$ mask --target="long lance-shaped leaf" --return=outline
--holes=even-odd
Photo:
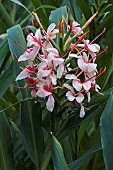
[[[68,165],[70,170],[78,170],[88,161],[93,157],[91,156],[95,156],[94,155],[97,151],[101,150],[101,146],[102,145],[98,144],[94,146],[89,149],[78,159],[72,163]]]
[[[12,65],[13,67],[12,63],[11,63],[4,73],[2,75],[0,78],[0,82],[3,82],[1,83],[0,84],[0,98],[4,95],[9,86],[13,81],[14,79],[13,70]]]
[[[21,104],[21,123],[23,136],[29,153],[32,159],[38,167],[40,167],[43,149],[43,139],[42,122],[40,105],[41,104],[37,103],[36,104],[33,102],[27,101]],[[26,47],[26,44],[21,27],[18,25],[16,25],[8,30],[8,36],[9,46],[13,57],[15,53],[18,57],[23,54],[23,50],[14,43],[15,38],[17,42],[22,46]],[[18,62],[15,59],[14,62],[14,67],[15,77],[18,75],[20,71]],[[26,89],[19,89],[21,90],[22,98],[28,98],[30,95],[29,91]],[[25,82],[24,79],[23,81],[19,81],[17,82],[19,86],[24,86]]]
[[[49,20],[50,23],[55,23],[58,27],[58,24],[60,20],[62,17],[63,15],[66,19],[67,15],[67,10],[66,6],[62,7],[61,7],[57,9],[52,11],[50,15]]]
[[[4,112],[1,112],[0,115],[0,169],[3,170],[15,170],[15,165],[13,155],[13,149],[11,140],[10,127],[6,116]],[[0,105],[0,110],[2,110],[1,106]]]
[[[108,170],[112,169],[113,165],[113,92],[110,97],[104,110],[100,120],[100,127],[101,141],[102,145],[103,153],[106,169],[107,170]]]
[[[21,6],[22,7],[31,15],[33,15],[31,13],[20,1],[16,0],[10,0],[15,3],[16,3],[16,4]]]
[[[13,26],[13,24],[11,20],[11,18],[5,8],[1,2],[0,3],[0,17],[2,18],[3,16],[3,20],[4,20],[6,25],[7,25],[8,28],[12,26]]]
[[[99,110],[104,109],[106,102],[107,104],[107,100],[108,100],[112,90],[113,90],[113,88],[108,89],[107,91],[103,92],[103,95],[97,94],[94,96],[92,98],[90,103],[86,103],[86,105],[85,106],[89,108],[88,112],[87,110],[85,116],[81,119],[79,115],[79,110],[73,111],[72,110],[72,115],[70,115],[69,119],[67,116],[67,121],[65,118],[63,123],[64,124],[63,129],[61,134],[61,131],[59,128],[60,132],[60,134],[58,131],[57,133],[61,135],[59,137],[61,138],[67,135],[71,129],[72,129],[80,125],[88,120],[94,116],[95,116],[95,115]]]
[[[67,165],[66,160],[65,160],[63,151],[62,147],[58,141],[53,135],[52,138],[52,156],[54,168],[56,170],[69,170],[68,166]]]

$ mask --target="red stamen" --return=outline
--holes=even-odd
[[[26,48],[25,48],[19,44],[16,40],[14,40],[15,44],[16,44],[22,49],[25,51],[27,51]]]
[[[102,32],[102,33],[99,34],[95,39],[90,42],[91,45],[95,40],[96,40],[103,34],[105,33],[106,29],[105,27]]]
[[[104,50],[99,53],[94,57],[89,60],[90,63],[94,58],[95,58],[99,56],[108,50],[108,46],[106,46]]]
[[[18,61],[18,58],[16,54],[14,54],[14,58]],[[19,63],[25,68],[27,67],[20,61]]]

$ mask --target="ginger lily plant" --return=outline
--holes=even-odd
[[[35,34],[31,33],[28,33],[27,38],[27,50],[22,47],[25,51],[23,55],[19,56],[18,60],[23,66],[22,70],[18,76],[17,75],[16,81],[27,78],[25,86],[26,88],[31,87],[31,96],[38,98],[44,98],[46,103],[46,107],[48,111],[53,112],[54,115],[54,110],[57,109],[55,105],[59,105],[57,111],[60,111],[60,105],[64,100],[68,99],[67,103],[64,104],[68,106],[68,101],[72,102],[72,105],[76,105],[80,106],[80,116],[81,118],[85,115],[84,100],[87,99],[89,103],[91,99],[90,95],[92,91],[99,92],[100,86],[96,82],[96,78],[102,74],[104,70],[97,71],[97,65],[95,62],[96,58],[102,53],[99,54],[100,46],[94,42],[96,38],[90,42],[86,36],[88,34],[83,32],[84,30],[90,23],[93,20],[97,13],[89,19],[85,25],[81,28],[79,24],[75,21],[73,19],[69,20],[67,14],[67,18],[62,17],[58,25],[57,29],[55,23],[51,23],[47,29],[47,31],[44,29],[35,12],[32,13],[39,27],[38,30],[35,26],[36,31]],[[76,63],[76,67],[72,68],[71,64],[75,59]],[[23,62],[27,60],[28,63],[26,67]],[[59,95],[63,92],[63,97],[59,99]],[[56,42],[59,37],[59,46]],[[15,43],[19,44],[15,39]]]

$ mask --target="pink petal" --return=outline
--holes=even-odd
[[[69,90],[66,94],[66,98],[67,97],[69,101],[73,101],[75,98],[76,97],[72,95],[74,94],[70,91]]]
[[[39,88],[36,94],[37,96],[41,97],[45,97],[51,95],[49,94],[53,94],[51,92],[47,91],[42,88]]]
[[[81,93],[80,92],[76,98],[76,100],[79,104],[80,103],[84,100],[84,95]]]
[[[25,61],[29,59],[30,59],[30,53],[28,51],[24,51],[26,52],[18,58],[19,63],[21,61]]]
[[[52,95],[49,95],[49,96],[48,100],[46,104],[47,108],[50,112],[52,112],[54,108],[54,105],[55,101]]]
[[[40,46],[38,44],[36,47],[34,46],[32,51],[30,53],[30,58],[33,62],[35,58],[36,57],[38,52],[40,48]]]
[[[19,80],[23,79],[31,75],[32,74],[27,71],[29,70],[25,68],[22,72],[19,72],[21,73],[17,76],[16,81]]]
[[[29,33],[27,37],[27,46],[29,47],[33,45],[34,44],[34,40],[33,33]]]
[[[37,30],[35,34],[36,39],[40,42],[41,42],[42,35],[41,34],[40,28],[38,29]]]

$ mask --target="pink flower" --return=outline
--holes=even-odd
[[[34,46],[33,48],[27,49],[28,50],[24,52],[24,54],[19,57],[18,61],[21,62],[19,61],[24,61],[29,60],[34,61],[35,57],[36,57],[39,50],[40,49]]]
[[[47,56],[48,64],[49,66],[53,64],[54,66],[55,67],[63,63],[64,61],[64,59],[62,58],[60,58],[59,54],[57,50],[58,49],[53,48],[49,48],[45,50],[48,52],[48,58]]]
[[[50,24],[47,30],[47,35],[43,37],[47,40],[45,41],[49,41],[49,38],[53,38],[52,39],[56,38],[56,34],[59,33],[59,30],[54,28],[56,27],[55,23],[51,23],[53,24]]]
[[[88,62],[86,62],[82,59],[78,59],[78,66],[80,69],[86,73],[90,73],[91,72],[96,71],[97,64],[92,63]]]
[[[98,53],[100,49],[100,46],[97,44],[93,44],[89,43],[89,40],[84,40],[84,44],[77,44],[77,46],[83,48],[89,52],[89,53],[92,57],[92,58],[96,56],[96,53]]]
[[[84,47],[89,53],[92,57],[95,57],[96,55],[96,53],[98,53],[100,49],[100,46],[97,44],[93,44],[89,43],[89,40],[85,40],[84,43]]]
[[[33,36],[33,33],[29,33],[27,37],[27,46],[29,47],[33,46],[37,46],[37,48],[41,48],[39,47],[42,46],[42,41],[41,40],[42,36],[40,31],[40,27],[39,30],[38,28],[35,34],[35,36]]]
[[[19,72],[21,73],[17,76],[16,81],[19,80],[23,79],[31,75],[31,74],[35,74],[34,65],[30,66],[29,65],[25,67],[22,72]]]
[[[54,108],[54,103],[55,103],[54,99],[52,95],[53,88],[52,83],[50,78],[47,79],[41,82],[40,81],[38,85],[37,83],[38,90],[36,94],[37,96],[41,97],[45,97],[49,96],[48,100],[46,104],[47,108],[50,112],[52,112]]]
[[[78,79],[73,73],[72,75],[68,74],[64,77],[67,79],[73,80],[72,83],[73,87],[78,91],[82,91],[81,90],[83,87],[87,92],[91,87],[91,81],[83,81],[85,82],[81,83],[80,79]]]
[[[38,71],[37,76],[40,77],[44,77],[48,76],[51,72],[51,69],[48,69],[48,66],[46,62],[41,62],[38,66]]]
[[[79,24],[75,21],[73,21],[72,26],[72,30],[74,33],[79,35],[83,33],[84,32],[80,30],[82,29],[78,26],[81,24]]]
[[[81,93],[79,93],[75,94],[74,89],[74,88],[67,84],[62,85],[70,90],[66,93],[66,97],[67,97],[69,101],[73,101],[74,99],[78,102],[76,103],[82,103],[82,102],[84,99],[84,95]]]

